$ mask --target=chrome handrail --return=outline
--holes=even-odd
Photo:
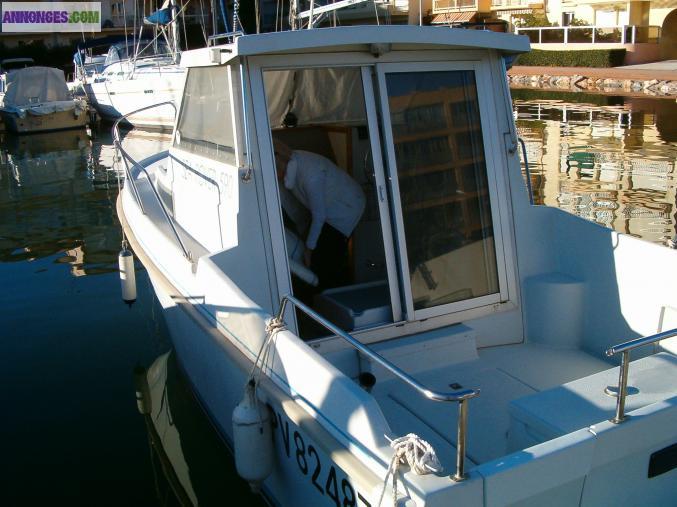
[[[142,111],[165,105],[171,105],[174,110],[174,114],[176,117],[177,109],[173,101],[165,101],[152,105],[143,107],[123,115],[115,121],[112,129],[114,147],[121,153],[125,168],[126,178],[132,186],[133,193],[138,204],[143,214],[146,214],[138,189],[131,173],[128,161],[145,174],[151,189],[162,211],[164,216],[181,248],[186,259],[193,262],[192,255],[181,238],[168,211],[163,203],[157,190],[145,168],[132,157],[122,148],[119,130],[119,126],[120,122],[133,115]]]
[[[661,340],[677,336],[677,329],[666,331],[649,336],[637,338],[614,346],[606,350],[605,354],[609,357],[622,352],[622,360],[619,369],[619,379],[616,396],[617,400],[615,416],[610,421],[616,424],[623,422],[626,418],[624,413],[625,407],[625,401],[627,394],[627,387],[629,367],[629,354],[631,350],[643,346],[655,343]]]
[[[442,392],[429,389],[398,367],[323,317],[295,297],[287,295],[281,299],[280,308],[276,317],[278,321],[282,322],[288,301],[302,311],[316,322],[347,342],[360,352],[392,373],[397,377],[412,387],[425,397],[433,401],[448,402],[459,402],[459,413],[457,429],[457,441],[456,472],[451,478],[455,481],[463,481],[466,477],[464,471],[467,425],[467,401],[479,395],[480,389],[469,389],[453,392]]]
[[[528,191],[529,199],[530,204],[533,205],[534,203],[533,191],[532,186],[528,161],[528,158],[526,149],[526,145],[524,141],[520,136],[517,139],[521,146],[525,168],[526,182]]]
[[[234,39],[238,37],[243,35],[243,33],[240,29],[235,31],[222,33],[212,35],[208,37],[208,46],[212,46],[216,45],[216,41],[223,39]]]

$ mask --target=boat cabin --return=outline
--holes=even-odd
[[[329,52],[320,30],[317,42],[326,45],[322,53],[295,54],[294,47],[246,57],[241,46],[220,48],[183,54],[183,64],[190,67],[171,154],[190,165],[196,156],[236,167],[248,167],[264,196],[256,213],[264,218],[270,231],[270,284],[273,301],[292,292],[325,317],[367,341],[382,340],[498,312],[518,305],[504,145],[516,141],[507,124],[502,131],[491,127],[506,119],[503,57],[527,49],[524,40],[497,35],[494,48],[474,49],[475,33],[462,31],[451,38],[446,30],[437,31],[441,40],[454,40],[453,47],[362,43],[350,37],[360,29],[346,33]],[[185,227],[209,250],[241,246],[237,226],[227,211],[208,225],[206,209],[191,211],[203,217],[199,224],[188,218]],[[345,248],[331,248],[314,237],[312,263],[302,262],[313,224],[313,212],[320,213],[321,241],[329,228],[346,240]],[[304,165],[282,179],[277,176],[276,145]],[[299,332],[304,339],[320,338],[327,333],[299,317]],[[211,54],[220,65],[193,66],[194,60]],[[334,182],[322,164],[345,175]],[[253,106],[248,111],[242,99],[242,91]],[[342,231],[335,230],[342,222],[352,222]],[[313,42],[301,32],[304,46]],[[270,34],[273,49],[279,34]],[[308,209],[313,198],[315,206],[323,211]],[[214,205],[203,199],[202,206]]]
[[[268,485],[283,505],[298,505],[314,494],[328,498],[289,452],[289,434],[313,439],[318,458],[338,466],[374,506],[393,453],[386,439],[415,432],[434,446],[447,474],[421,477],[406,472],[406,494],[420,505],[632,505],[665,503],[676,464],[649,480],[652,453],[668,454],[675,441],[676,387],[675,339],[659,341],[655,333],[677,328],[677,264],[674,251],[617,233],[550,207],[531,205],[522,173],[505,63],[529,48],[526,37],[441,27],[356,26],[243,36],[230,44],[183,52],[181,64],[189,69],[169,151],[126,166],[128,182],[121,198],[122,223],[147,268],[168,319],[178,358],[223,434],[233,431],[230,416],[222,407],[237,405],[246,374],[261,356],[266,376],[283,395],[267,394],[276,419],[278,467]],[[628,424],[610,386],[620,382],[613,355],[648,344],[634,352],[629,378],[638,391],[627,397]],[[266,322],[280,311],[287,329],[277,332],[271,353]],[[467,414],[438,401],[470,403]],[[619,476],[634,478],[624,488],[616,483]],[[291,294],[296,302],[280,307],[280,301]],[[640,340],[610,350],[611,345],[631,339]],[[295,429],[290,433],[280,429],[287,420]],[[454,468],[459,482],[448,480]]]

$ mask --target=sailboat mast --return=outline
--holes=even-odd
[[[172,20],[171,27],[172,52],[175,60],[178,60],[179,50],[179,38],[180,34],[179,30],[178,13],[178,8],[175,0],[170,0],[170,4]]]

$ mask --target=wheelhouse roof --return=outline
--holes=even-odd
[[[383,26],[361,25],[344,27],[309,29],[240,36],[231,44],[183,52],[181,64],[186,67],[212,64],[216,63],[210,55],[211,50],[222,52],[221,64],[239,56],[247,56],[294,53],[334,52],[339,51],[368,51],[371,44],[390,44],[390,50],[439,49],[494,49],[503,54],[516,54],[529,51],[529,37],[497,32],[442,27],[403,25],[388,25]]]

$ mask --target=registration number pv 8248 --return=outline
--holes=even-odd
[[[330,462],[324,462],[313,441],[302,434],[296,426],[274,409],[272,421],[275,438],[287,458],[290,465],[297,467],[300,473],[307,478],[319,495],[324,496],[329,503],[339,507],[371,507],[370,503],[352,484],[348,476],[344,474],[342,470]]]

